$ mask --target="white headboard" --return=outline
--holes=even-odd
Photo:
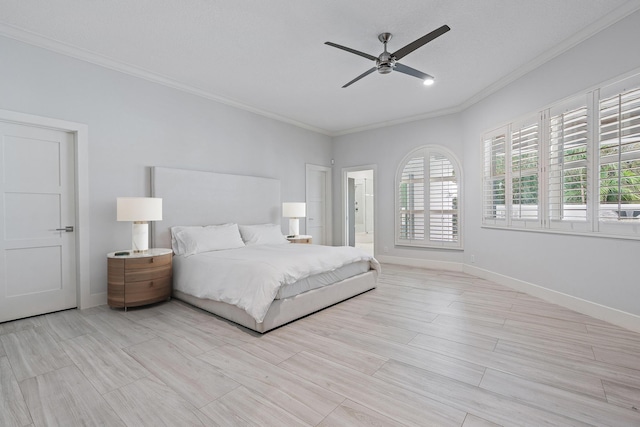
[[[171,248],[170,227],[178,225],[212,225],[232,222],[242,224],[281,223],[280,181],[276,179],[159,167],[152,167],[151,176],[152,196],[163,198],[163,221],[152,222],[152,247]]]

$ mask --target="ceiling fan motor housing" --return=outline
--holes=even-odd
[[[381,74],[387,74],[393,71],[396,62],[394,57],[390,53],[385,51],[377,58],[376,63],[377,71]]]
[[[391,33],[386,32],[379,34],[378,38],[384,45],[384,52],[380,55],[376,61],[376,65],[377,71],[381,74],[387,74],[392,72],[395,67],[395,59],[387,50],[387,43],[392,37]]]

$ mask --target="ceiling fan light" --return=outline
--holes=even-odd
[[[425,86],[429,86],[433,85],[435,80],[434,79],[433,77],[428,77],[424,79],[423,83]]]

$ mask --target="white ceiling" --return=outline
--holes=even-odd
[[[45,47],[331,135],[455,111],[467,106],[580,41],[640,8],[640,0],[405,0],[393,2],[386,0],[136,0],[89,1],[85,0],[1,0],[0,5],[0,34]],[[383,31],[393,33],[388,49],[392,52],[444,24],[450,25],[451,31],[404,58],[401,63],[435,76],[436,84],[425,88],[418,79],[395,72],[388,75],[372,74],[343,90],[341,86],[371,67],[373,62],[322,43],[330,41],[377,56],[383,49],[376,36]]]

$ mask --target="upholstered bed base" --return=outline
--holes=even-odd
[[[198,298],[174,289],[173,296],[178,299],[258,332],[263,333],[302,317],[372,289],[376,287],[377,273],[374,269],[370,271],[321,288],[316,289],[284,299],[274,301],[271,305],[263,322],[259,324],[243,310],[235,306],[226,303],[205,299]]]

